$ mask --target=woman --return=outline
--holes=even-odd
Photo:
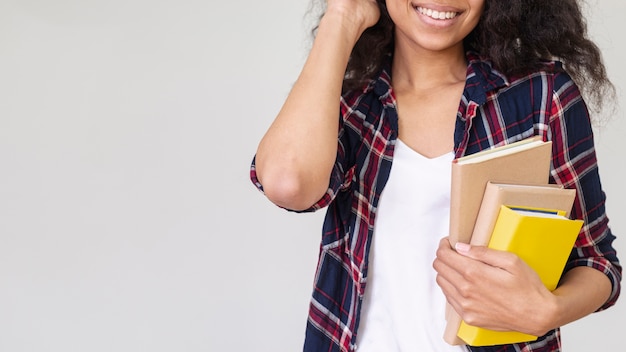
[[[545,1],[447,0],[423,2],[416,0],[328,0],[307,60],[298,79],[275,120],[260,143],[250,177],[273,203],[293,211],[309,211],[328,206],[306,334],[304,351],[386,351],[560,351],[558,327],[614,304],[620,292],[621,269],[614,251],[597,170],[588,111],[578,87],[583,88],[593,106],[600,106],[605,92],[612,92],[597,47],[586,38],[584,22],[577,1]],[[558,289],[549,293],[530,269],[513,254],[460,244],[452,249],[447,239],[450,165],[451,159],[522,139],[535,134],[553,142],[551,181],[578,190],[572,217],[586,220]],[[479,348],[447,345],[442,339],[446,299],[467,323],[497,330],[514,330],[541,336],[536,342]],[[558,57],[563,63],[547,60]]]

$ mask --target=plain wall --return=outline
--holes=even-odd
[[[296,215],[278,209],[257,192],[248,179],[248,168],[257,144],[280,107],[298,73],[309,46],[308,0],[291,1],[105,0],[1,0],[0,5],[0,352],[195,351],[301,351],[323,213]],[[616,116],[596,133],[598,155],[611,225],[619,239],[614,243],[620,254],[626,253],[626,193],[622,182],[624,118]],[[626,51],[621,33],[626,4],[621,0],[590,1],[590,31],[604,52],[609,73],[617,86],[623,115],[626,104]],[[565,352],[612,351],[622,349],[626,310],[623,300],[615,307],[563,328]]]

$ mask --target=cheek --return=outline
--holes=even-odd
[[[484,1],[475,1],[475,3],[473,4],[471,4],[473,11],[475,11],[476,15],[476,25],[484,12]]]
[[[485,0],[471,0],[470,2],[470,6],[475,9],[479,9],[481,12],[484,7],[485,3]]]
[[[474,12],[474,13],[471,19],[467,23],[467,25],[472,28],[470,28],[470,32],[477,26],[480,21],[481,17],[483,13],[483,9],[481,8]]]
[[[414,11],[410,0],[387,0],[386,5],[387,11],[393,22],[394,21],[401,20],[403,16],[407,16],[410,12]]]

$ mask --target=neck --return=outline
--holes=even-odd
[[[465,81],[466,77],[467,64],[465,55],[462,44],[442,51],[434,51],[418,50],[413,48],[408,49],[397,46],[395,50],[392,65],[392,78],[395,92],[408,90],[415,91],[432,89],[445,85],[449,85]]]

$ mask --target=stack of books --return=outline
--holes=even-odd
[[[575,190],[548,183],[549,178],[552,143],[543,141],[538,136],[474,154],[454,160],[452,166],[450,225],[450,241],[453,246],[458,242],[467,243],[515,253],[535,271],[548,289],[555,290],[567,260],[583,223],[581,220],[571,220],[569,216],[576,195]],[[446,310],[447,324],[443,339],[451,345],[464,344],[482,346],[516,343],[536,340],[537,336],[514,331],[494,331],[466,324],[449,304]]]

